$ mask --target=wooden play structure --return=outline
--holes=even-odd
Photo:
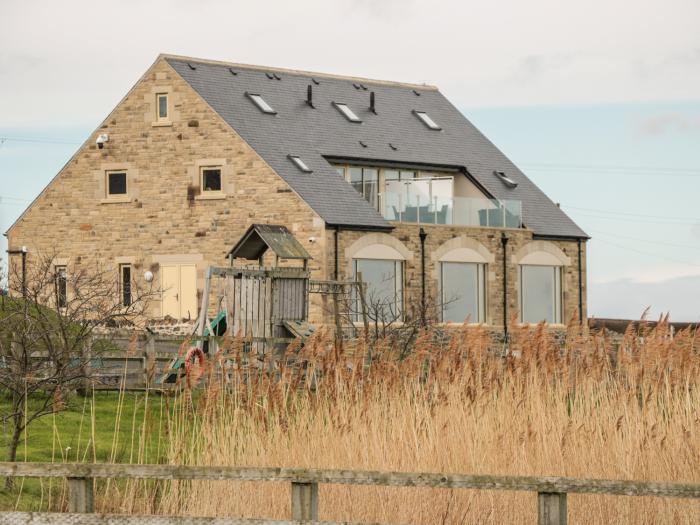
[[[310,287],[310,277],[308,266],[310,255],[286,227],[277,225],[253,224],[230,251],[228,257],[232,264],[228,267],[210,267],[207,271],[200,310],[195,328],[193,352],[199,355],[214,354],[219,337],[228,332],[231,336],[244,338],[246,351],[260,354],[283,351],[289,343],[299,337],[303,340],[315,332],[315,328],[308,323],[308,306]],[[173,362],[159,383],[172,383],[176,381],[177,374],[184,368],[188,359],[179,356]],[[263,265],[268,249],[275,256],[273,265],[267,267]],[[235,261],[240,260],[256,261],[257,265],[236,266]],[[216,302],[212,305],[209,298],[216,295]],[[292,266],[279,266],[282,261]]]

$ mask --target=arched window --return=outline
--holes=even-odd
[[[563,268],[571,263],[569,258],[554,244],[543,241],[535,241],[522,248],[516,255],[519,271],[520,320],[525,323],[538,323],[542,321],[552,324],[561,324],[563,313]]]
[[[436,268],[440,294],[439,299],[439,305],[443,322],[452,323],[462,323],[468,320],[472,323],[482,323],[486,321],[486,279],[488,263],[493,262],[494,258],[485,247],[473,239],[465,237],[460,237],[448,241],[436,250],[434,257],[437,261]]]
[[[361,279],[365,286],[364,307],[375,322],[391,322],[402,318],[404,310],[404,261],[412,256],[402,243],[389,235],[376,233],[366,235],[351,245],[345,253],[351,262],[351,272],[354,279]],[[356,295],[354,302],[354,321],[360,321],[363,308],[362,298]]]

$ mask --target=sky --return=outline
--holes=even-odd
[[[639,318],[648,307],[651,319],[667,312],[677,321],[700,321],[700,31],[700,4],[697,0],[564,2],[560,0],[500,1],[297,0],[293,2],[197,0],[96,2],[70,1],[0,0],[0,230],[5,231],[113,108],[161,52],[213,59],[435,85],[593,238],[588,245],[589,314],[599,317]],[[5,237],[0,239],[2,254],[6,248]]]

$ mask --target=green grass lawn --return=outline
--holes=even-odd
[[[164,397],[151,393],[126,393],[120,398],[119,392],[96,392],[86,397],[73,395],[66,409],[54,415],[48,415],[32,423],[23,436],[17,455],[17,461],[48,462],[122,462],[157,463],[162,456],[161,421],[165,422],[166,401]],[[26,479],[23,484],[19,478],[14,491],[4,491],[4,485],[0,485],[0,509],[7,510],[16,507],[25,510],[36,510],[46,504],[48,482],[34,479]],[[2,428],[3,460],[7,453],[7,446],[13,429],[7,424]],[[4,399],[0,399],[0,414],[8,414],[10,404]],[[32,404],[39,401],[30,401],[30,409]],[[55,479],[52,485],[58,485]]]

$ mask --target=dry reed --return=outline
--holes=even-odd
[[[320,334],[302,348],[289,348],[287,355],[294,365],[234,366],[225,379],[215,379],[212,370],[225,363],[245,363],[242,340],[229,340],[213,361],[208,386],[199,396],[185,389],[173,403],[167,431],[168,462],[179,464],[294,467],[443,472],[473,474],[540,475],[689,482],[700,483],[699,374],[700,343],[689,330],[672,336],[665,322],[652,329],[642,326],[640,333],[629,331],[620,342],[572,324],[562,346],[543,325],[534,330],[512,327],[510,351],[504,358],[489,351],[490,340],[483,329],[465,326],[448,337],[430,329],[420,334],[410,355],[401,360],[395,340],[376,341],[370,349],[362,340],[348,342],[341,351],[333,347],[332,337]],[[321,485],[320,519],[407,523],[535,523],[537,498],[533,493]],[[120,507],[111,496],[104,509],[210,516],[289,518],[289,484],[217,482],[179,482],[128,489],[129,502]],[[700,503],[689,500],[582,495],[569,495],[569,512],[571,523],[700,523]]]

